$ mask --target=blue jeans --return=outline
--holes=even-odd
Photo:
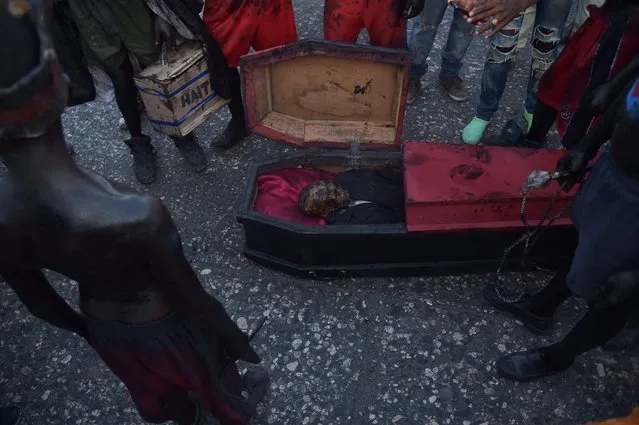
[[[571,6],[573,0],[539,0],[537,4],[536,16],[532,36],[532,57],[525,102],[525,108],[529,113],[533,113],[537,99],[537,86],[539,78],[551,65],[557,54],[557,50]],[[516,47],[523,20],[523,12],[491,39],[489,49],[486,58],[482,79],[479,103],[477,107],[476,116],[487,121],[491,119],[497,110],[507,82],[510,62],[516,56]]]
[[[426,73],[428,68],[426,62],[433,46],[438,27],[442,20],[448,5],[447,0],[426,0],[424,9],[420,15],[413,20],[414,24],[410,35],[409,48],[415,57],[410,70],[410,77],[420,78]],[[459,12],[455,9],[449,32],[447,43],[442,54],[442,61],[440,73],[440,77],[457,77],[462,66],[462,60],[473,38],[475,26],[467,22]]]

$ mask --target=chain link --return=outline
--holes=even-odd
[[[537,179],[531,178],[534,174],[539,175],[539,172],[533,172],[529,178],[527,183],[524,187],[522,194],[522,199],[520,211],[520,218],[524,227],[524,234],[516,241],[506,248],[497,271],[497,283],[495,286],[496,295],[504,302],[510,304],[520,302],[528,294],[527,265],[527,258],[531,249],[535,246],[540,237],[565,211],[571,207],[576,196],[556,213],[548,219],[548,217],[560,195],[563,190],[562,186],[558,189],[547,206],[541,219],[535,228],[531,230],[530,226],[525,216],[529,192],[533,189],[544,187],[548,185],[550,181],[556,178],[555,176],[548,174],[546,179]],[[522,269],[521,289],[517,295],[511,296],[506,294],[502,285],[504,280],[502,270],[511,251],[523,243],[523,252],[520,260]],[[548,222],[544,224],[547,218]]]

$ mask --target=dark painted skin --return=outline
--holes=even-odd
[[[61,126],[58,121],[39,139],[0,141],[0,154],[10,173],[0,181],[0,271],[32,314],[54,325],[86,337],[83,313],[99,319],[130,323],[144,323],[158,319],[175,310],[195,321],[206,333],[220,337],[232,359],[245,357],[250,350],[247,336],[240,330],[217,300],[206,292],[184,256],[178,232],[166,208],[159,199],[107,180],[96,174],[78,167],[65,149]],[[54,291],[43,273],[43,268],[56,271],[78,282],[81,313],[74,310]]]
[[[261,359],[249,346],[248,336],[243,333],[216,299],[206,292],[184,256],[179,235],[167,209],[158,198],[137,192],[77,166],[66,148],[59,115],[62,108],[52,108],[47,105],[66,105],[66,90],[52,90],[61,80],[58,68],[51,64],[45,68],[54,78],[32,79],[28,87],[14,84],[37,68],[43,57],[51,58],[51,51],[39,49],[47,34],[44,28],[40,40],[27,18],[15,18],[7,13],[6,5],[0,1],[0,38],[5,41],[0,47],[0,88],[13,90],[8,96],[0,97],[0,113],[7,111],[6,116],[18,120],[3,125],[18,124],[24,128],[20,134],[42,134],[35,138],[0,138],[0,158],[8,169],[8,175],[0,180],[0,273],[32,314],[50,324],[88,338],[86,317],[129,324],[141,324],[154,321],[175,312],[188,320],[190,324],[218,341],[231,362],[240,358],[256,363]],[[70,306],[54,289],[43,272],[46,268],[76,280],[79,290],[79,311]],[[186,404],[175,419],[179,425],[193,424],[198,411],[195,403]],[[14,105],[7,100],[23,99]],[[24,122],[23,116],[33,117]]]

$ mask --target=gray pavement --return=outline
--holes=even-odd
[[[541,339],[528,334],[521,326],[483,303],[480,290],[495,275],[400,279],[354,279],[316,282],[296,279],[257,266],[241,256],[243,233],[235,218],[236,205],[244,185],[248,161],[287,150],[282,146],[254,136],[226,153],[208,151],[208,142],[223,128],[228,117],[225,111],[195,131],[209,153],[211,167],[204,176],[190,172],[168,139],[156,133],[154,139],[159,152],[162,177],[150,188],[142,188],[134,182],[128,153],[121,141],[126,135],[117,128],[119,114],[115,106],[95,103],[70,109],[64,117],[65,133],[76,146],[78,163],[113,179],[159,195],[170,209],[182,233],[187,254],[206,287],[222,299],[240,326],[252,328],[264,314],[271,317],[255,343],[273,377],[271,391],[252,423],[256,425],[340,425],[344,424],[455,425],[578,425],[590,420],[628,413],[639,396],[636,377],[639,367],[639,352],[611,354],[596,350],[580,358],[572,369],[559,376],[526,385],[501,380],[494,374],[494,362],[500,354],[553,341],[565,333],[584,311],[583,304],[571,300],[559,310],[557,328],[550,337]],[[0,284],[0,405],[16,403],[24,409],[26,425],[129,425],[142,423],[124,387],[82,341],[33,318],[4,284]],[[404,138],[413,140],[458,142],[461,129],[472,117],[487,43],[482,37],[473,41],[463,72],[476,97],[462,105],[443,97],[436,83],[439,55],[450,22],[447,14],[431,58],[432,69],[423,80],[428,85],[420,102],[408,108]],[[530,51],[525,51],[515,62],[502,107],[490,131],[498,132],[506,118],[520,115]],[[323,1],[294,0],[300,37],[320,38]],[[74,285],[60,276],[50,275],[59,291],[72,303],[77,296]],[[549,276],[537,275],[535,280],[540,286]]]

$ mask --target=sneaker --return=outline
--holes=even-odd
[[[459,102],[463,102],[467,100],[469,96],[467,91],[464,86],[463,81],[458,75],[454,77],[440,77],[440,82],[442,86],[452,100]]]
[[[524,119],[526,123],[527,127],[527,131],[530,131],[531,125],[532,127],[533,117],[533,113],[530,113],[524,109]]]
[[[208,162],[204,153],[201,147],[193,135],[190,135],[182,137],[172,137],[175,145],[192,169],[197,172],[202,172],[207,168]]]
[[[481,119],[475,116],[472,121],[464,128],[462,134],[463,143],[475,145],[478,144],[481,140],[487,127],[489,122]]]
[[[227,149],[232,147],[248,136],[249,132],[244,123],[240,123],[232,118],[231,120],[222,134],[218,138],[214,139],[212,143],[212,147],[217,148]]]
[[[413,104],[420,95],[421,95],[422,89],[421,79],[414,77],[409,77],[409,80],[407,92],[407,98],[406,103],[409,105]]]
[[[157,166],[154,146],[150,142],[150,138],[147,136],[143,136],[124,141],[130,149],[133,156],[134,168],[134,172],[137,180],[141,183],[147,185],[151,184],[156,180],[157,172]]]

